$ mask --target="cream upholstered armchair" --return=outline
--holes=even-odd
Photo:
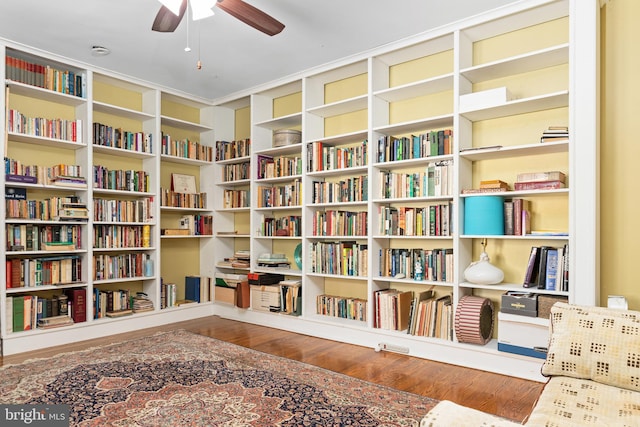
[[[559,427],[574,426],[640,426],[640,312],[596,307],[581,306],[558,302],[551,308],[550,339],[547,357],[542,367],[542,374],[550,378],[524,425],[529,426]],[[422,419],[420,427],[451,426],[516,426],[520,424],[443,400]]]

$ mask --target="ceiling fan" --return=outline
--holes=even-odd
[[[160,0],[162,6],[157,14],[152,26],[152,30],[160,32],[173,32],[177,27],[181,21],[187,9],[187,2],[190,1],[192,11],[194,20],[201,19],[213,15],[212,7],[216,6],[243,22],[260,31],[270,36],[280,33],[286,27],[282,23],[264,12],[241,0]]]

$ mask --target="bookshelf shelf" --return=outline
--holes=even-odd
[[[453,126],[453,114],[444,114],[440,116],[426,118],[391,124],[380,125],[374,128],[374,132],[387,135],[396,135],[412,133],[428,129],[447,128]]]
[[[449,74],[430,78],[384,89],[373,93],[374,96],[388,102],[397,102],[450,90],[453,90],[454,74],[449,72]]]
[[[519,55],[463,69],[460,71],[460,75],[473,83],[502,78],[555,66],[566,64],[569,62],[569,43],[563,43],[563,44],[542,49],[533,52],[529,52]]]
[[[473,122],[523,114],[539,111],[567,107],[569,102],[569,94],[567,90],[558,92],[510,101],[498,106],[478,110],[462,112],[461,115],[467,119]]]
[[[88,101],[84,98],[63,93],[18,82],[11,80],[7,80],[6,83],[9,88],[11,93],[19,95],[37,98],[49,102],[71,106],[75,107],[83,105]]]
[[[348,113],[355,111],[366,109],[368,102],[368,97],[367,94],[343,100],[308,109],[307,112],[314,115],[324,118],[333,117]]]
[[[569,149],[569,141],[556,142],[529,144],[517,146],[503,146],[483,148],[477,148],[460,151],[460,157],[472,161],[486,160],[536,156],[550,154],[563,153],[567,153]]]
[[[139,121],[150,120],[155,120],[155,114],[147,113],[131,109],[96,101],[92,103],[94,111],[128,118]]]
[[[37,145],[41,146],[54,147],[60,147],[69,149],[74,150],[78,150],[86,147],[87,145],[81,142],[77,142],[69,141],[61,139],[51,138],[33,135],[22,134],[13,132],[9,132],[8,135],[11,140],[18,142]]]
[[[154,154],[120,148],[103,146],[94,144],[92,149],[96,153],[102,153],[117,156],[129,157],[133,158],[146,159],[144,158],[150,159],[154,157]]]

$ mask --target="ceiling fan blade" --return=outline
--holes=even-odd
[[[160,32],[173,32],[177,27],[181,21],[185,13],[187,6],[187,0],[182,0],[179,13],[180,14],[176,15],[163,5],[156,16],[154,21],[152,25],[152,30]]]
[[[284,29],[285,25],[264,12],[246,3],[242,0],[218,0],[217,6],[221,9],[243,22],[264,33],[271,36],[278,34]]]

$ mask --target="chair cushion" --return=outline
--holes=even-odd
[[[575,426],[612,426],[625,427],[638,426],[640,418],[640,393],[599,383],[589,380],[558,376],[550,379],[546,385],[532,413],[525,424],[527,426],[560,427]]]
[[[542,368],[542,374],[546,376],[565,376],[592,380],[600,383],[636,391],[640,391],[640,312],[574,305],[558,302],[551,308],[550,339],[547,356]]]

